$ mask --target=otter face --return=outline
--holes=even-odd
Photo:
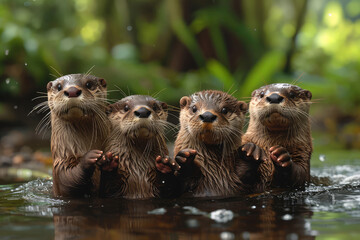
[[[106,99],[106,82],[105,80],[94,76],[82,74],[69,74],[71,75],[66,75],[48,83],[47,86],[48,101],[49,107],[52,113],[57,115],[61,119],[69,121],[77,121],[80,119],[93,116],[100,112],[104,112],[104,108]]]
[[[189,97],[185,96],[180,101],[181,110],[180,115],[180,120],[181,128],[185,129],[191,136],[207,144],[212,144],[233,143],[241,139],[242,132],[241,132],[244,122],[244,116],[247,110],[247,103],[240,101],[224,92],[208,90],[208,91],[197,92]]]
[[[122,134],[126,134],[126,137],[135,138],[148,139],[160,134],[162,134],[163,130],[167,123],[167,104],[157,100],[149,96],[141,95],[132,95],[122,99],[116,103],[109,106],[108,114],[113,127]]]
[[[309,110],[312,96],[311,92],[294,85],[281,83],[264,86],[254,91],[253,91],[249,109],[250,113],[250,117],[264,125],[269,131],[285,131],[289,129],[295,121],[304,120],[308,118]]]

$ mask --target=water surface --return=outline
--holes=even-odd
[[[360,167],[348,165],[312,169],[312,175],[317,177],[316,184],[312,184],[303,191],[274,191],[260,195],[235,197],[223,199],[201,198],[163,200],[165,199],[137,200],[115,199],[82,199],[62,200],[51,197],[52,180],[36,180],[25,183],[0,185],[0,231],[2,239],[136,239],[293,239],[357,239],[360,234],[360,176]]]

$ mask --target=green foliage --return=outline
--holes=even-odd
[[[111,89],[121,88],[126,94],[133,93],[154,94],[160,92],[159,97],[176,105],[180,96],[207,88],[215,88],[227,91],[233,88],[237,97],[248,97],[253,90],[264,84],[281,81],[293,82],[300,76],[299,85],[312,91],[314,97],[337,106],[349,115],[360,105],[359,64],[360,12],[357,0],[337,1],[309,1],[304,21],[299,18],[303,1],[283,1],[279,0],[263,1],[203,1],[155,0],[113,1],[77,0],[61,1],[1,0],[0,20],[0,76],[2,81],[0,91],[2,102],[26,96],[33,96],[36,91],[44,91],[46,83],[58,76],[55,69],[62,74],[85,72],[94,66],[92,73],[107,78]],[[286,64],[290,64],[290,74],[284,71]],[[121,98],[121,93],[113,93],[112,98]],[[6,84],[6,79],[10,79],[12,84]]]

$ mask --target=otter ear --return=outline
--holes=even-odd
[[[185,108],[185,107],[190,105],[191,101],[190,97],[186,96],[185,96],[181,98],[180,101],[180,107],[181,109]]]
[[[257,91],[255,90],[251,93],[251,97],[254,97]]]
[[[106,80],[101,78],[100,80],[99,78],[99,82],[102,87],[106,88],[107,87],[107,83]]]
[[[52,81],[50,81],[47,85],[47,91],[49,91],[51,89],[52,85]]]
[[[238,106],[241,112],[246,113],[248,109],[248,104],[246,102],[242,101],[238,101]]]
[[[308,100],[311,100],[312,96],[312,93],[310,91],[306,90],[305,91],[304,89],[303,94]]]
[[[108,105],[106,108],[105,114],[106,113],[108,115],[114,111],[112,110],[114,110],[112,105]]]
[[[164,102],[160,102],[160,104],[162,108],[162,109],[167,111],[168,107],[168,105]]]

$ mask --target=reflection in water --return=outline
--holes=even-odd
[[[311,171],[320,179],[331,178],[331,185],[326,181],[319,181],[301,192],[284,192],[276,191],[266,194],[254,196],[239,196],[235,198],[219,199],[200,198],[167,200],[161,199],[137,200],[115,199],[95,199],[63,200],[51,198],[51,181],[45,180],[38,180],[18,185],[0,185],[0,230],[1,236],[15,237],[24,236],[28,239],[50,238],[61,239],[75,239],[79,238],[94,239],[100,238],[107,239],[315,239],[315,235],[337,234],[341,229],[335,219],[341,217],[346,219],[348,228],[353,232],[359,233],[357,227],[360,222],[360,194],[359,179],[356,175],[360,168],[343,166]],[[325,223],[330,224],[331,228],[326,228],[321,224]]]
[[[293,200],[285,200],[281,198],[265,196],[256,198],[238,198],[213,200],[209,199],[187,199],[166,201],[154,200],[133,201],[125,200],[105,200],[93,201],[86,204],[82,202],[75,202],[62,206],[59,214],[54,214],[55,233],[56,239],[65,239],[83,237],[90,239],[104,238],[109,239],[211,239],[217,239],[221,236],[231,239],[237,239],[247,235],[252,239],[285,239],[289,236],[307,237],[311,239],[311,230],[307,221],[312,215],[311,210],[302,203],[298,204]],[[212,212],[218,209],[224,209],[231,210],[235,215],[231,221],[218,222],[210,218]],[[161,215],[149,214],[151,210],[165,208],[167,212]],[[188,209],[183,207],[190,205],[194,209],[190,214]],[[295,216],[290,219],[282,218],[287,215]]]

